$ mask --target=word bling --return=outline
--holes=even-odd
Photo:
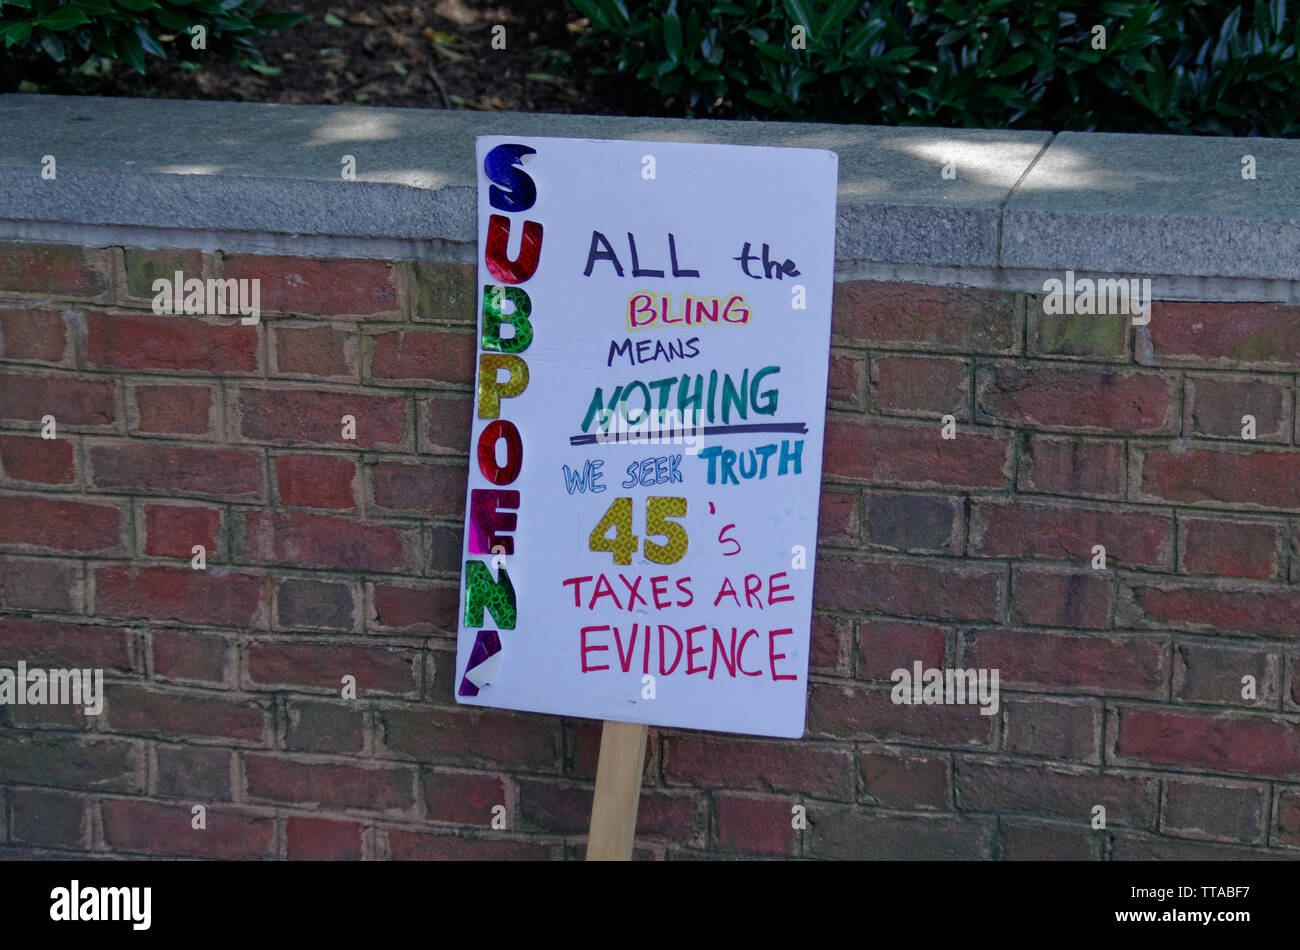
[[[680,316],[671,311],[671,295],[659,295],[655,297],[645,291],[631,295],[628,302],[627,327],[632,331],[654,327],[681,325],[693,326],[707,323],[718,324],[744,325],[750,323],[751,313],[743,295],[734,294],[724,299],[718,297],[696,298],[686,294],[682,300]]]

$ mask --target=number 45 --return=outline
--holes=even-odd
[[[661,544],[646,540],[644,547],[645,556],[654,563],[669,564],[682,560],[688,548],[688,535],[683,526],[666,520],[671,517],[684,517],[687,512],[687,499],[679,497],[647,497],[646,502],[646,533],[650,536],[664,536],[668,542]],[[615,498],[591,533],[589,541],[590,551],[611,551],[616,564],[629,565],[641,539],[632,532],[633,503],[630,497]],[[612,539],[606,536],[612,527],[615,533]]]

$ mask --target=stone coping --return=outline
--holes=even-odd
[[[1048,276],[1075,273],[1162,278],[1170,296],[1220,296],[1300,302],[1300,140],[890,127],[131,99],[10,94],[0,98],[0,239],[342,256],[471,261],[475,260],[475,135],[503,134],[680,141],[824,148],[838,152],[837,276],[868,277],[1033,290]],[[55,181],[40,179],[41,159],[49,153],[58,161]],[[356,157],[356,180],[340,176],[344,154]],[[1242,178],[1244,155],[1255,156],[1256,179]],[[951,161],[957,177],[942,174]]]

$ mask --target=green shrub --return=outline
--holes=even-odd
[[[1282,0],[1245,4],[1207,0],[1065,4],[1051,0],[917,0],[890,3],[832,0],[572,0],[590,25],[583,42],[605,49],[612,70],[650,84],[675,114],[886,124],[1291,136],[1300,134],[1300,62],[1296,59],[1300,22]],[[1105,27],[1105,49],[1093,49],[1095,26]],[[805,27],[806,49],[795,46],[794,26]]]
[[[264,0],[0,0],[0,33],[5,51],[0,52],[0,89],[5,79],[46,78],[58,74],[68,75],[88,61],[101,57],[122,62],[140,74],[145,72],[145,55],[167,58],[166,39],[182,61],[195,61],[207,52],[255,68],[267,68],[252,39],[308,19],[304,13],[259,13]],[[192,27],[204,26],[206,50],[192,49]]]

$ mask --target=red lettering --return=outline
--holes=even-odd
[[[709,670],[709,680],[713,678],[719,654],[719,646],[723,647],[722,659],[725,667],[732,678],[736,677],[736,643],[737,629],[733,627],[731,633],[731,657],[728,657],[717,628],[713,628],[712,655]]]
[[[739,609],[740,605],[738,596],[734,588],[731,584],[729,578],[724,577],[724,581],[714,602],[715,608],[722,598],[728,594],[733,597],[735,604]]]
[[[757,594],[761,593],[762,585],[761,578],[756,575],[750,574],[745,576],[744,582],[746,597],[746,606],[752,606],[751,600],[751,596]],[[763,607],[761,595],[758,599],[758,606],[761,611]],[[754,583],[751,589],[751,579]]]
[[[544,228],[539,222],[528,221],[524,223],[518,258],[514,261],[508,260],[507,253],[511,223],[507,216],[494,214],[490,216],[485,252],[485,263],[494,277],[506,284],[522,283],[532,277],[538,266]]]
[[[736,652],[736,665],[742,674],[749,676],[761,676],[761,671],[750,672],[743,667],[743,653],[746,642],[751,636],[758,638],[756,630],[751,629],[744,634],[740,641],[739,647]]]
[[[629,600],[627,608],[630,613],[636,601],[640,600],[642,604],[648,606],[648,602],[638,592],[639,585],[644,578],[637,576],[635,584],[629,584],[626,578],[621,574],[619,574],[620,579],[629,592]]]
[[[693,602],[693,594],[688,587],[684,586],[692,579],[688,577],[677,580],[676,585],[682,593],[686,594],[688,599],[684,602],[680,600],[676,602],[676,606],[681,607],[685,607],[690,606]]]
[[[521,470],[523,458],[522,454],[523,450],[521,436],[516,426],[509,421],[497,419],[484,428],[480,436],[477,447],[477,457],[480,471],[488,481],[496,485],[507,485],[514,481]],[[499,466],[496,459],[497,445],[500,439],[505,439],[507,449],[505,466]]]
[[[607,650],[608,646],[588,646],[586,640],[588,632],[606,630],[610,630],[609,625],[597,626],[584,627],[580,630],[582,673],[609,669],[608,665],[588,667],[587,662],[587,653]]]
[[[786,658],[786,654],[779,654],[775,653],[774,640],[779,635],[793,635],[793,630],[789,628],[769,631],[769,654],[772,677],[774,681],[785,680],[796,680],[797,676],[793,674],[777,675],[775,665],[776,660]]]
[[[669,675],[677,666],[683,651],[683,643],[680,635],[673,627],[661,624],[659,625],[660,647],[660,663],[661,675]],[[677,647],[677,652],[675,656],[673,665],[665,670],[664,665],[665,654],[664,647],[665,638],[664,633],[665,629],[671,631],[676,641]]]
[[[605,576],[602,573],[597,579],[595,589],[589,607],[590,610],[594,610],[596,602],[601,596],[607,596],[613,599],[617,608],[621,609],[622,605],[614,591]],[[602,591],[602,584],[604,588]]]
[[[583,577],[576,577],[567,579],[562,582],[562,586],[574,585],[574,604],[576,608],[581,606],[580,592],[581,582],[593,580],[593,576],[585,576]]]
[[[704,631],[708,628],[704,625],[686,629],[686,637],[688,666],[686,670],[687,675],[700,672],[704,672],[709,668],[703,665],[697,668],[693,667],[693,652],[704,652],[704,646],[694,648],[692,634],[696,632]]]
[[[627,654],[623,653],[620,634],[617,626],[613,626],[613,633],[616,643],[616,649],[618,654],[620,666],[625,673],[630,670],[630,665],[635,647],[638,624],[634,623],[632,626],[631,637]]]
[[[652,595],[657,609],[663,609],[672,604],[668,601],[660,602],[660,593],[667,593],[666,589],[660,590],[659,581],[667,582],[668,576],[651,577],[652,591]]]
[[[771,575],[769,579],[769,596],[768,601],[769,605],[780,602],[791,601],[795,599],[794,595],[783,597],[772,597],[778,591],[785,591],[790,589],[788,584],[776,585],[773,583],[777,577],[786,577],[786,572],[782,571]]]

